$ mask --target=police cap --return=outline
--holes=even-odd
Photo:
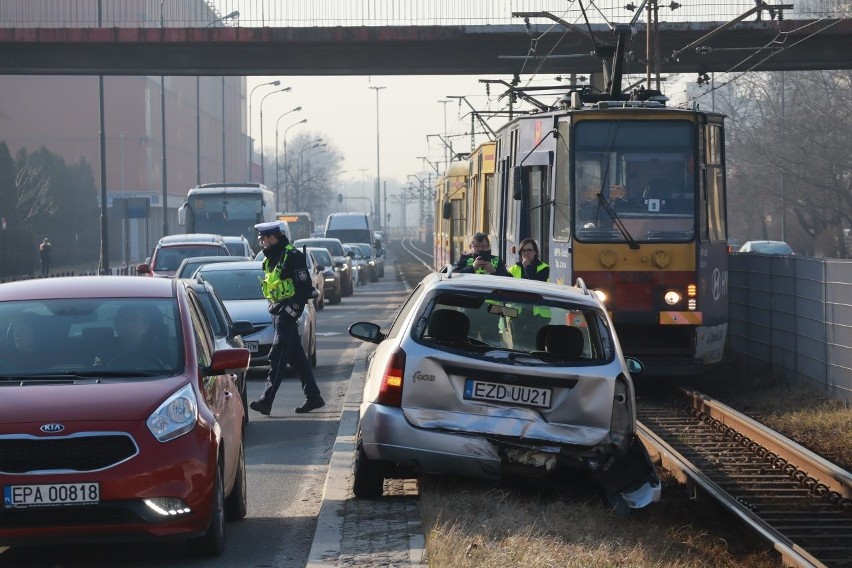
[[[277,236],[282,236],[281,228],[281,224],[277,221],[261,223],[254,225],[255,230],[257,230],[259,236],[268,236],[272,235]]]

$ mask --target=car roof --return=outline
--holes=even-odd
[[[301,246],[302,244],[306,244],[310,242],[338,242],[342,244],[338,238],[326,237],[312,237],[299,239],[293,242],[293,246]]]
[[[595,307],[601,307],[600,301],[595,297],[593,292],[586,292],[575,286],[500,276],[463,273],[448,274],[444,273],[438,273],[425,276],[424,281],[429,280],[428,284],[432,290],[456,290],[463,288],[475,291],[486,291],[503,290],[524,292],[565,299]]]
[[[186,257],[181,262],[186,264],[197,262],[211,263],[232,262],[241,262],[245,261],[245,257],[239,256],[197,256],[195,257]]]
[[[0,285],[0,301],[39,299],[91,298],[117,298],[121,297],[154,298],[163,298],[174,297],[174,280],[165,278],[146,278],[135,276],[71,276],[11,282]]]
[[[228,235],[230,236],[223,236],[221,237],[224,242],[228,243],[239,242],[244,242],[242,241],[248,242],[248,239],[244,236],[243,235],[237,236],[232,236]]]
[[[262,269],[262,261],[246,260],[241,260],[237,262],[227,263],[214,263],[202,266],[199,270],[197,274],[215,271],[228,271],[254,269]]]
[[[224,242],[221,235],[205,233],[190,233],[186,234],[166,235],[159,240],[158,245],[175,244],[199,243],[202,244],[220,244]]]

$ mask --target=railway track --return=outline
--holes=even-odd
[[[690,483],[717,501],[754,531],[768,540],[781,555],[785,566],[852,567],[852,474],[830,463],[788,439],[711,398],[694,391],[682,390],[672,397],[640,397],[638,402],[639,432],[650,452],[658,456],[664,466],[683,482]]]

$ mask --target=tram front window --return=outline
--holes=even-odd
[[[690,241],[694,238],[696,209],[695,192],[694,151],[695,132],[691,123],[668,121],[583,121],[576,124],[574,135],[574,170],[573,186],[575,194],[574,233],[578,240],[596,242],[621,242],[630,238],[637,242],[661,241],[676,242]]]

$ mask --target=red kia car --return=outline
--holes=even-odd
[[[225,518],[237,520],[246,516],[246,481],[243,423],[244,411],[236,376],[248,368],[249,351],[242,348],[215,348],[215,338],[196,293],[183,280],[110,276],[56,278],[0,284],[0,488],[4,497],[0,515],[0,545],[8,546],[62,542],[182,538],[197,554],[216,555],[225,549]]]

